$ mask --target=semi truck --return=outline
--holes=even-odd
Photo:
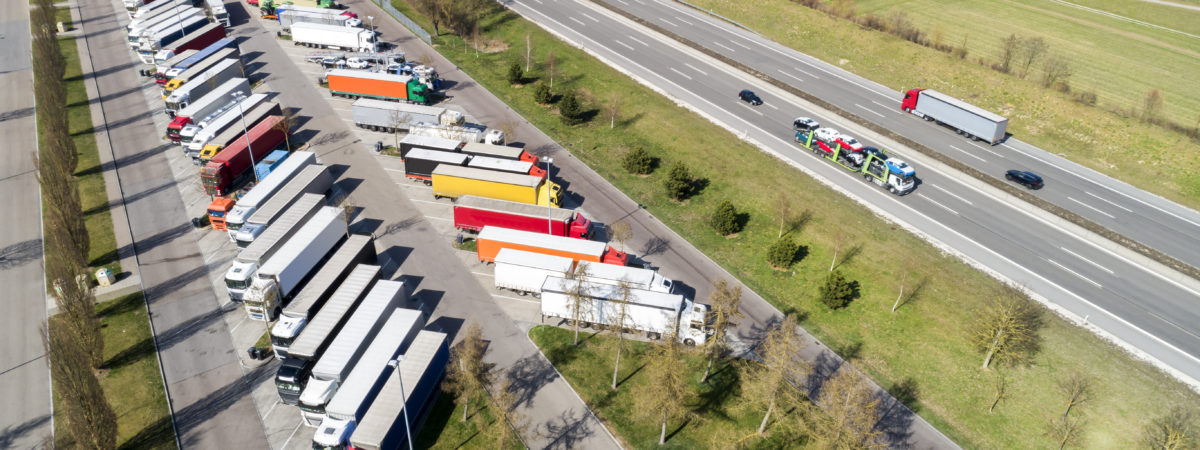
[[[471,157],[466,167],[468,167],[498,171],[511,173],[522,174],[543,178],[547,176],[546,169],[539,167],[533,162],[498,158],[479,155]]]
[[[194,164],[203,165],[210,161],[225,148],[239,140],[245,140],[246,131],[251,130],[257,125],[270,119],[276,124],[282,121],[282,116],[278,116],[279,110],[270,104],[263,104],[238,115],[237,120],[230,126],[207,142],[198,153],[187,152]],[[265,152],[255,149],[255,163],[261,160],[274,149],[274,147]]]
[[[406,158],[409,152],[415,149],[423,149],[447,152],[458,152],[465,144],[461,141],[434,137],[422,136],[416,136],[409,134],[399,141],[399,147],[402,161]]]
[[[485,129],[471,127],[444,125],[421,122],[409,124],[408,135],[419,136],[423,136],[454,140],[462,142],[484,142],[484,138],[488,135]]]
[[[410,151],[404,161],[405,171],[405,176],[413,179],[424,180],[426,184],[430,184],[433,171],[440,165],[445,164],[450,165],[463,166],[471,156],[465,154],[424,149],[415,149]]]
[[[253,163],[268,154],[284,141],[284,131],[277,125],[283,118],[274,114],[252,128],[248,132],[249,139],[237,139],[210,160],[201,170],[201,180],[207,192],[214,196],[224,196],[235,190],[253,176]]]
[[[525,231],[549,234],[589,240],[592,236],[592,222],[581,213],[573,210],[554,208],[548,211],[543,207],[520,203],[475,196],[463,196],[456,201],[453,208],[453,221],[455,228],[475,234],[487,226],[492,226]]]
[[[545,278],[551,276],[562,277],[576,269],[576,261],[566,257],[506,248],[498,252],[495,259],[494,284],[496,288],[510,290],[520,295],[530,294],[539,298]],[[629,283],[630,287],[669,294],[674,292],[674,282],[649,269],[609,264],[589,264],[584,268],[586,281],[591,282],[616,285],[623,281]]]
[[[217,67],[228,68],[228,61],[233,61],[237,63],[238,70],[242,69],[237,48],[225,48],[208,54],[189,62],[186,66],[181,65],[178,69],[174,68],[169,69],[164,75],[167,79],[160,89],[164,100],[169,99],[172,94],[182,88],[189,82],[201,78],[211,69]]]
[[[215,59],[222,55],[212,55],[209,60],[211,64],[202,63],[184,72],[181,76],[171,80],[163,88],[165,104],[169,115],[185,107],[193,101],[198,100],[227,81],[236,78],[246,78],[240,60],[236,59]]]
[[[238,58],[240,55],[235,39],[227,37],[223,37],[192,54],[193,56],[173,64],[166,64],[155,67],[158,69],[154,75],[156,83],[164,86],[174,78],[178,77],[183,73],[194,66],[199,64],[220,51],[227,49],[232,49],[234,53],[230,56],[226,56],[226,58]]]
[[[451,125],[461,125],[464,121],[464,117],[461,113],[444,108],[424,105],[400,103],[367,98],[362,98],[355,101],[351,108],[356,126],[370,130],[390,133],[399,130],[407,130],[410,124],[420,122],[435,123]]]
[[[361,28],[302,22],[292,24],[289,30],[294,44],[320,48],[334,48],[351,51],[370,52],[378,51],[370,31]]]
[[[273,172],[288,158],[289,154],[288,150],[275,150],[256,163],[254,168],[256,179],[264,179]]]
[[[226,32],[224,27],[217,23],[211,23],[198,30],[192,32],[166,46],[159,49],[155,54],[154,59],[156,65],[175,56],[177,53],[189,50],[200,50],[226,37]]]
[[[141,35],[136,49],[139,57],[144,64],[153,64],[155,54],[161,49],[175,42],[189,34],[206,26],[210,23],[204,15],[200,13],[170,24],[160,31],[148,30]]]
[[[647,337],[658,339],[673,335],[681,342],[689,346],[704,345],[713,330],[707,324],[709,309],[707,305],[697,304],[681,295],[631,288],[627,299],[623,299],[618,285],[568,279],[560,277],[548,277],[543,285],[540,299],[542,322],[548,317],[570,320],[579,320],[584,328],[596,323],[606,327],[617,326],[646,333]],[[588,301],[581,302],[584,306],[575,314],[575,303],[570,298],[580,292]],[[625,321],[617,323],[621,307],[625,308]]]
[[[325,196],[317,194],[306,194],[292,205],[252,244],[240,250],[225,275],[225,281],[231,300],[240,301],[244,298],[246,290],[250,285],[259,267],[277,252],[290,237],[324,205]]]
[[[957,133],[972,139],[988,142],[992,145],[998,144],[1005,138],[1008,119],[943,93],[929,89],[911,89],[905,93],[901,105],[901,109],[929,121],[935,121],[940,125],[946,125],[954,129]]]
[[[378,279],[380,267],[375,265],[359,264],[350,273],[291,344],[288,349],[288,354],[277,371],[276,380],[277,391],[284,404],[296,405],[307,382],[313,366],[358,307],[365,295],[372,290]]]
[[[145,17],[133,20],[126,27],[128,40],[131,50],[136,50],[145,35],[152,34],[166,30],[171,26],[179,23],[184,19],[203,15],[201,10],[186,4],[158,10],[154,13]]]
[[[435,199],[446,198],[454,199],[466,195],[472,195],[536,205],[560,207],[562,198],[562,191],[560,186],[547,178],[442,164],[435,169],[432,175],[432,186]]]
[[[328,10],[332,13],[318,13],[288,9],[277,9],[276,14],[281,27],[284,32],[289,32],[291,26],[296,23],[309,23],[322,24],[343,27],[352,27],[362,21],[345,15],[337,14],[341,11],[332,10]]]
[[[218,23],[225,27],[231,27],[231,21],[227,10],[224,5],[223,0],[205,0],[204,4],[208,15],[213,21]]]
[[[415,81],[412,77],[399,75],[343,69],[334,69],[327,71],[325,76],[331,95],[355,99],[362,98],[367,98],[425,104],[429,103],[429,93],[428,88]],[[293,30],[300,26],[305,24],[294,25]]]
[[[288,356],[288,348],[333,293],[341,282],[360,264],[376,264],[377,257],[372,236],[357,234],[349,237],[323,265],[305,286],[282,311],[276,324],[272,327],[270,337],[276,358],[282,360]]]
[[[342,215],[341,207],[324,207],[299,229],[280,249],[258,269],[244,297],[244,305],[248,315],[254,320],[271,321],[281,312],[282,306],[292,297],[321,261],[348,233],[347,223]]]
[[[250,4],[258,6],[260,15],[265,18],[275,18],[280,9],[297,9],[304,8],[304,10],[326,9],[331,10],[338,7],[338,3],[333,0],[286,0],[288,4],[284,4],[271,0],[247,0]]]
[[[854,152],[836,142],[831,146],[815,138],[816,132],[797,131],[795,135],[796,142],[823,158],[831,161],[851,172],[861,174],[865,180],[880,186],[897,195],[905,195],[915,190],[915,170],[904,161],[890,156],[884,151],[878,149],[865,147],[862,152]]]
[[[164,74],[174,66],[181,63],[188,58],[199,52],[195,50],[188,50],[160,63],[156,63],[155,69],[143,69],[139,70],[139,73],[144,76],[150,77],[155,79],[156,84],[162,85],[166,81],[160,82],[159,81],[160,74]]]
[[[388,379],[394,376],[390,362],[408,349],[425,324],[425,316],[420,310],[397,308],[386,321],[381,332],[372,340],[358,363],[325,407],[325,416],[313,437],[314,448],[346,448],[357,422],[361,420]]]
[[[606,243],[511,229],[489,226],[485,226],[476,237],[477,255],[479,260],[492,263],[501,249],[512,249],[565,257],[577,262],[582,261],[626,266],[628,259],[627,254],[611,248]]]
[[[367,346],[366,343],[373,340],[394,311],[408,300],[408,287],[402,282],[381,280],[375,283],[374,287],[362,301],[314,366],[299,399],[299,405],[304,423],[315,428],[325,418],[325,407],[359,361]]]
[[[236,100],[218,111],[190,124],[184,126],[180,132],[180,142],[183,147],[185,154],[197,155],[207,142],[236,122],[240,124],[241,113],[269,103],[265,94],[252,94],[237,101],[237,91],[232,93]]]
[[[307,151],[300,151],[293,154],[268,175],[260,180],[248,193],[238,198],[236,206],[226,215],[226,222],[230,240],[235,242],[236,234],[248,218],[262,206],[278,191],[305,167],[316,163],[315,153]]]
[[[144,2],[137,0],[126,0],[122,3],[125,3],[130,19],[134,20],[147,18],[159,13],[164,9],[169,9],[174,6],[194,6],[193,0],[162,0],[155,2]]]
[[[461,152],[473,155],[486,156],[497,158],[534,162],[538,161],[536,156],[525,151],[521,148],[501,145],[482,143],[467,143],[461,148]]]
[[[422,329],[404,353],[405,358],[397,364],[398,377],[389,377],[367,412],[350,433],[349,443],[353,448],[363,450],[385,450],[406,448],[407,437],[406,430],[417,433],[421,417],[428,411],[437,387],[443,376],[449,358],[448,339],[446,334]]]
[[[305,194],[323,194],[330,189],[332,181],[327,167],[315,164],[306,167],[249,217],[236,236],[236,240],[238,248],[245,248],[257,239],[284,211]]]
[[[203,122],[210,117],[214,118],[222,112],[236,106],[237,101],[234,92],[250,92],[249,81],[245,78],[234,78],[225,82],[215,89],[177,112],[172,120],[167,126],[166,134],[171,141],[177,143],[181,142],[181,132],[186,126]]]

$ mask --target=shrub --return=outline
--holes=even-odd
[[[820,289],[820,301],[829,308],[834,310],[842,308],[848,305],[853,299],[855,294],[855,290],[852,282],[848,282],[839,271],[833,271],[828,275],[824,284]]]
[[[679,201],[685,200],[691,194],[695,180],[687,166],[681,162],[676,162],[672,166],[664,183],[664,187],[669,198]]]
[[[507,77],[508,82],[513,85],[522,83],[524,72],[519,62],[515,61],[510,65],[508,70]]]
[[[790,234],[785,234],[769,247],[767,257],[768,262],[773,268],[780,269],[786,269],[790,267],[795,260],[795,256],[799,248],[797,243],[793,241]]]
[[[567,125],[575,125],[582,122],[582,108],[574,91],[567,91],[559,103],[560,120]]]
[[[739,232],[741,229],[738,219],[738,213],[731,201],[725,200],[720,203],[710,218],[709,223],[717,232],[724,236]]]
[[[632,174],[641,175],[645,175],[651,173],[653,169],[653,159],[642,147],[637,147],[625,154],[622,161],[623,168]]]
[[[1097,94],[1091,90],[1085,91],[1078,91],[1073,94],[1072,98],[1075,102],[1089,106],[1095,106],[1097,102],[1098,98]]]
[[[535,102],[545,105],[551,103],[553,99],[553,95],[549,86],[544,83],[540,83],[535,89],[533,94]]]

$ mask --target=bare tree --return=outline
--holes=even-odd
[[[468,326],[464,338],[452,349],[451,360],[447,372],[447,379],[450,389],[464,406],[462,419],[464,423],[468,418],[471,405],[474,400],[486,387],[491,385],[493,364],[485,363],[483,359],[486,349],[478,323],[472,321]]]
[[[891,309],[891,312],[894,313],[900,304],[903,297],[905,289],[909,274],[906,271],[901,274],[900,281],[900,287],[898,295]]]
[[[1092,395],[1091,380],[1084,374],[1080,372],[1072,372],[1066,378],[1059,380],[1058,387],[1064,396],[1066,401],[1066,406],[1063,415],[1064,418],[1068,416],[1072,409],[1090,400]]]
[[[1151,421],[1145,428],[1143,432],[1142,443],[1147,447],[1154,450],[1182,450],[1196,447],[1198,430],[1195,419],[1195,414],[1190,410],[1182,406],[1175,406],[1162,416]]]
[[[95,300],[86,278],[77,275],[69,278],[52,278],[56,291],[55,302],[59,309],[62,320],[55,328],[60,328],[71,337],[72,343],[88,356],[90,367],[98,369],[102,367],[104,360],[103,350],[104,344],[101,328],[101,321],[95,313]]]
[[[715,361],[723,358],[728,354],[730,347],[727,337],[727,329],[732,326],[744,316],[740,311],[741,293],[741,286],[730,285],[725,279],[714,281],[712,292],[709,297],[710,315],[712,319],[713,334],[708,340],[705,351],[708,360],[705,371],[700,380],[702,383],[707,381]]]
[[[549,84],[550,88],[553,88],[554,77],[556,64],[556,56],[553,50],[550,50],[546,57],[546,65],[548,70],[549,80]]]
[[[1164,97],[1158,89],[1155,88],[1148,91],[1143,101],[1142,118],[1144,121],[1153,123],[1158,120],[1164,105]]]
[[[1048,50],[1049,46],[1041,37],[1036,37],[1023,40],[1021,48],[1022,52],[1021,58],[1022,70],[1020,78],[1024,79],[1028,74],[1030,69],[1037,60],[1042,55]]]
[[[81,447],[106,450],[116,448],[117,429],[117,418],[109,403],[95,374],[88,363],[89,356],[75,343],[74,339],[68,331],[58,326],[50,326],[48,330],[44,325],[42,331],[43,346],[48,357],[56,391],[64,406],[68,429]]]
[[[620,114],[620,96],[618,92],[614,91],[611,95],[610,101],[606,107],[607,112],[610,116],[610,129],[615,129],[615,118]]]
[[[995,408],[1002,399],[1007,398],[1008,394],[1008,390],[1007,379],[1001,371],[996,371],[996,374],[992,381],[992,392],[993,400],[990,405],[988,410],[989,414],[993,412]]]
[[[506,120],[499,122],[496,128],[500,130],[504,135],[505,141],[512,141],[515,137],[515,132],[518,127],[518,123],[510,119]]]
[[[616,354],[614,368],[611,385],[611,389],[615,391],[618,388],[617,381],[622,351],[625,345],[624,337],[625,335],[625,325],[629,316],[629,304],[633,299],[630,283],[626,280],[620,280],[617,286],[620,301],[610,302],[611,307],[611,319],[612,324],[606,327],[609,331],[617,336],[616,345]]]
[[[1044,87],[1054,87],[1062,83],[1068,83],[1071,76],[1073,74],[1070,60],[1066,55],[1056,52],[1050,54],[1043,62],[1043,76],[1042,83]]]
[[[1038,331],[1041,325],[1040,312],[1032,302],[1011,286],[1005,286],[993,295],[989,302],[980,313],[974,327],[973,335],[975,344],[984,354],[981,368],[987,369],[993,361],[1017,361],[1036,350],[1038,342]]]
[[[532,48],[532,40],[531,38],[532,32],[528,30],[525,36],[526,48],[526,52],[525,59],[526,65],[525,70],[527,74],[531,70],[532,54],[531,56]]]
[[[480,32],[477,23],[472,25],[471,37],[475,51],[475,57],[477,60],[479,56],[480,38]]]
[[[1014,34],[1010,34],[1010,36],[1002,39],[1001,46],[1000,64],[1001,70],[1005,73],[1011,73],[1012,62],[1020,49],[1021,43],[1021,39]]]
[[[614,223],[608,226],[607,230],[610,240],[618,243],[622,252],[626,251],[625,247],[627,242],[632,238],[632,230],[629,224],[623,220]]]
[[[293,128],[297,122],[296,109],[288,107],[290,108],[283,108],[282,112],[283,112],[281,120],[272,128],[277,129],[283,132],[285,139],[285,145],[288,150],[292,150],[292,146],[290,144],[290,135]]]
[[[781,191],[776,198],[775,211],[779,218],[780,224],[777,236],[777,239],[782,238],[786,227],[794,219],[793,204],[791,200],[786,194],[785,192]]]
[[[834,232],[834,251],[829,270],[831,273],[836,266],[838,254],[840,250],[840,248],[845,242],[847,238],[846,234],[842,231],[839,230]]]
[[[1052,438],[1057,445],[1059,450],[1063,449],[1069,445],[1078,444],[1081,437],[1084,424],[1083,419],[1077,417],[1057,416],[1057,415],[1049,419],[1046,428],[1046,435]]]
[[[670,420],[683,418],[690,415],[686,405],[694,396],[694,392],[690,389],[684,372],[686,365],[682,360],[677,334],[673,331],[664,341],[657,345],[648,357],[646,369],[649,382],[634,390],[635,414],[646,420],[656,420],[660,422],[660,434],[659,445],[665,444],[667,424]]]
[[[795,316],[790,314],[781,321],[770,327],[756,352],[763,362],[751,370],[749,382],[745,387],[751,398],[765,406],[766,410],[757,432],[760,436],[764,432],[776,407],[795,404],[801,399],[801,393],[793,383],[801,382],[810,370],[808,363],[798,358],[798,354],[805,346],[797,332],[797,324]]]
[[[582,322],[590,321],[592,314],[592,301],[590,289],[588,285],[588,269],[589,263],[580,260],[571,270],[564,274],[568,282],[568,299],[571,312],[571,324],[574,332],[573,345],[579,345],[579,330]]]
[[[393,109],[389,114],[388,119],[388,123],[394,137],[394,146],[398,151],[401,132],[409,123],[412,120],[410,114],[402,111]]]
[[[440,32],[439,25],[443,22],[444,12],[444,5],[451,2],[445,0],[413,0],[413,4],[417,10],[426,15],[433,25],[434,31],[434,36],[440,36]]]
[[[494,440],[492,448],[503,450],[507,449],[516,444],[516,448],[521,448],[520,444],[512,442],[528,430],[528,424],[525,415],[517,410],[519,399],[512,389],[510,378],[505,377],[500,380],[499,385],[493,385],[494,392],[491,397],[495,408],[496,418],[490,433]]]
[[[864,378],[858,371],[844,364],[834,376],[825,382],[818,397],[818,402],[828,415],[822,426],[822,435],[828,448],[851,448],[882,449],[888,447],[882,441],[883,433],[875,428],[879,415],[879,399],[875,396]]]

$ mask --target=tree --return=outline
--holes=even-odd
[[[1046,426],[1046,435],[1055,440],[1059,450],[1063,449],[1069,445],[1077,444],[1080,440],[1084,423],[1083,419],[1076,417],[1059,416],[1055,415],[1048,422]]]
[[[580,260],[574,267],[564,274],[567,281],[568,299],[571,316],[571,324],[574,332],[573,345],[578,346],[579,342],[579,330],[582,322],[589,321],[592,315],[592,300],[589,286],[587,285],[588,277],[589,263]]]
[[[653,166],[653,159],[642,147],[636,147],[624,155],[622,162],[623,168],[632,174],[641,175],[645,175],[651,173]]]
[[[790,233],[782,236],[774,243],[769,247],[767,257],[768,262],[772,268],[783,270],[789,268],[793,262],[798,249],[798,245],[792,238]]]
[[[457,344],[452,351],[450,363],[447,372],[447,379],[450,389],[464,406],[462,421],[465,422],[468,418],[471,405],[473,401],[486,387],[491,385],[493,376],[493,364],[486,363],[482,360],[486,350],[486,345],[483,340],[481,329],[478,323],[473,322],[468,325],[462,341]]]
[[[782,238],[785,226],[793,220],[792,201],[785,193],[781,191],[776,199],[775,212],[778,216],[780,221],[780,226],[778,231],[777,238]]]
[[[764,416],[757,430],[758,435],[763,434],[775,409],[796,404],[801,400],[801,391],[792,383],[802,383],[810,370],[808,363],[798,358],[798,354],[806,346],[797,332],[798,326],[794,315],[789,314],[780,321],[770,325],[756,352],[762,362],[751,369],[748,382],[744,388],[752,400],[766,408]]]
[[[525,432],[528,427],[525,416],[516,409],[519,402],[517,395],[512,391],[510,378],[503,378],[498,386],[494,386],[495,393],[491,396],[496,411],[496,418],[490,433],[494,440],[492,448],[503,450],[510,448],[517,436]]]
[[[730,347],[727,337],[727,329],[732,326],[744,316],[740,311],[741,291],[741,286],[733,286],[725,280],[721,279],[714,282],[712,292],[709,297],[711,324],[713,328],[713,335],[708,339],[705,349],[707,361],[706,369],[699,382],[703,383],[707,381],[715,361],[722,359],[729,353]]]
[[[1066,404],[1063,416],[1065,418],[1069,415],[1072,409],[1090,400],[1092,395],[1091,380],[1087,376],[1080,372],[1073,372],[1065,378],[1058,381],[1058,387],[1066,399]]]
[[[479,55],[480,39],[481,37],[477,23],[472,24],[471,38],[475,52],[475,58],[478,59]]]
[[[620,97],[619,92],[614,90],[611,95],[611,99],[607,106],[607,112],[610,117],[610,129],[615,129],[615,118],[619,115],[620,111]]]
[[[1044,60],[1042,65],[1043,71],[1042,83],[1044,87],[1069,86],[1069,79],[1073,73],[1071,68],[1070,59],[1065,55],[1057,52],[1051,54]]]
[[[399,136],[403,130],[407,128],[412,119],[409,113],[396,109],[394,109],[389,112],[388,123],[394,137],[394,147],[399,151]]]
[[[652,350],[647,358],[646,369],[648,382],[634,390],[635,414],[644,420],[656,420],[660,422],[660,434],[659,445],[665,444],[667,424],[672,420],[677,420],[687,416],[689,412],[686,406],[694,396],[693,390],[689,387],[684,371],[686,366],[682,360],[677,336],[673,331],[669,336]]]
[[[1049,46],[1041,37],[1036,37],[1023,40],[1021,48],[1022,50],[1022,57],[1021,62],[1023,66],[1020,76],[1023,80],[1027,76],[1030,69],[1040,56],[1048,50]]]
[[[1000,66],[1003,73],[1010,73],[1011,69],[1011,64],[1017,53],[1020,48],[1021,40],[1014,34],[1010,34],[1010,36],[1002,39],[1001,46]]]
[[[882,449],[888,446],[882,441],[883,433],[875,428],[878,418],[880,400],[874,395],[863,376],[858,371],[844,364],[836,374],[823,384],[817,400],[827,414],[821,434],[826,441],[825,446],[831,448],[851,448]]]
[[[62,400],[68,429],[81,447],[96,449],[116,449],[117,427],[117,418],[109,403],[95,374],[88,363],[89,356],[75,343],[74,339],[66,329],[53,325],[48,328],[42,327],[43,346],[48,357],[56,391]]]
[[[632,238],[632,230],[629,224],[623,220],[611,224],[607,228],[608,234],[611,240],[617,242],[622,252],[625,252],[626,243]]]
[[[825,282],[820,289],[820,302],[831,309],[836,310],[846,307],[853,299],[855,295],[855,290],[853,284],[846,280],[839,270],[829,273],[826,278]]]
[[[510,84],[514,85],[518,84],[522,84],[524,73],[519,62],[515,61],[510,65],[507,75],[507,79]]]
[[[60,328],[71,338],[71,342],[82,352],[87,355],[90,366],[97,369],[103,366],[104,359],[103,350],[104,343],[101,331],[101,323],[95,312],[95,300],[91,290],[87,283],[78,281],[79,277],[76,272],[75,276],[51,278],[56,290],[55,302],[59,309],[62,320],[55,328]]]
[[[613,303],[613,309],[611,317],[614,324],[607,327],[609,331],[617,336],[616,347],[616,354],[614,368],[611,385],[611,390],[617,390],[617,381],[622,351],[625,345],[624,337],[625,333],[625,329],[624,325],[628,319],[629,311],[629,304],[633,299],[630,283],[626,280],[622,280],[617,284],[619,301]]]
[[[1155,88],[1148,91],[1143,101],[1142,118],[1144,121],[1152,123],[1156,122],[1159,118],[1164,104],[1164,100],[1163,96],[1159,90]]]
[[[568,90],[563,96],[559,104],[560,120],[567,125],[575,125],[582,122],[583,108],[574,90]]]
[[[417,9],[428,17],[432,24],[434,29],[434,36],[440,36],[440,32],[439,27],[443,20],[444,12],[444,4],[449,2],[445,0],[413,0],[414,5]]]
[[[550,86],[552,89],[553,85],[556,63],[556,56],[553,50],[550,50],[546,57],[546,65],[549,78]]]
[[[1175,406],[1162,416],[1151,421],[1145,428],[1143,432],[1142,442],[1146,447],[1156,450],[1179,450],[1196,447],[1197,430],[1194,413],[1182,406]]]
[[[533,97],[536,103],[543,104],[543,105],[552,103],[553,95],[549,86],[545,83],[541,83],[536,86],[533,93]]]
[[[682,201],[688,198],[692,192],[695,179],[691,173],[687,165],[680,161],[676,161],[672,166],[664,183],[667,195],[673,200]]]
[[[738,221],[738,214],[733,204],[729,200],[724,200],[718,206],[709,220],[709,225],[717,231],[720,235],[726,236],[736,233],[741,230]]]
[[[830,267],[829,270],[831,273],[837,265],[837,258],[840,251],[840,247],[844,244],[847,238],[845,233],[839,230],[834,232],[834,249]]]
[[[281,119],[272,129],[277,129],[283,132],[285,139],[285,143],[286,149],[290,151],[292,147],[290,144],[290,133],[297,122],[296,111],[294,108],[283,108],[283,114]]]
[[[1018,361],[1036,350],[1040,325],[1040,312],[1032,302],[1023,296],[1014,287],[1006,286],[993,295],[989,303],[979,314],[972,333],[975,346],[984,354],[981,368],[987,369],[993,361]]]
[[[898,295],[891,309],[891,312],[894,313],[900,304],[903,297],[906,285],[907,279],[909,275],[907,271],[901,274],[900,281],[900,287]]]
[[[525,71],[528,72],[531,70],[531,59],[532,43],[531,38],[532,32],[528,30],[525,36],[526,48],[525,62],[526,60]]]
[[[995,378],[993,378],[992,387],[993,400],[988,409],[989,414],[993,412],[995,408],[1001,400],[1007,397],[1008,393],[1007,379],[1002,372],[998,371],[997,370]]]

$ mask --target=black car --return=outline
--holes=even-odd
[[[875,147],[865,146],[862,150],[863,153],[872,155],[879,159],[887,161],[886,160],[890,158],[881,150]]]
[[[1006,179],[1023,185],[1031,189],[1041,189],[1043,186],[1043,179],[1038,175],[1028,171],[1012,170],[1008,170],[1006,174]]]
[[[751,105],[760,105],[764,102],[753,92],[749,90],[741,90],[738,95],[739,99],[748,103]]]

